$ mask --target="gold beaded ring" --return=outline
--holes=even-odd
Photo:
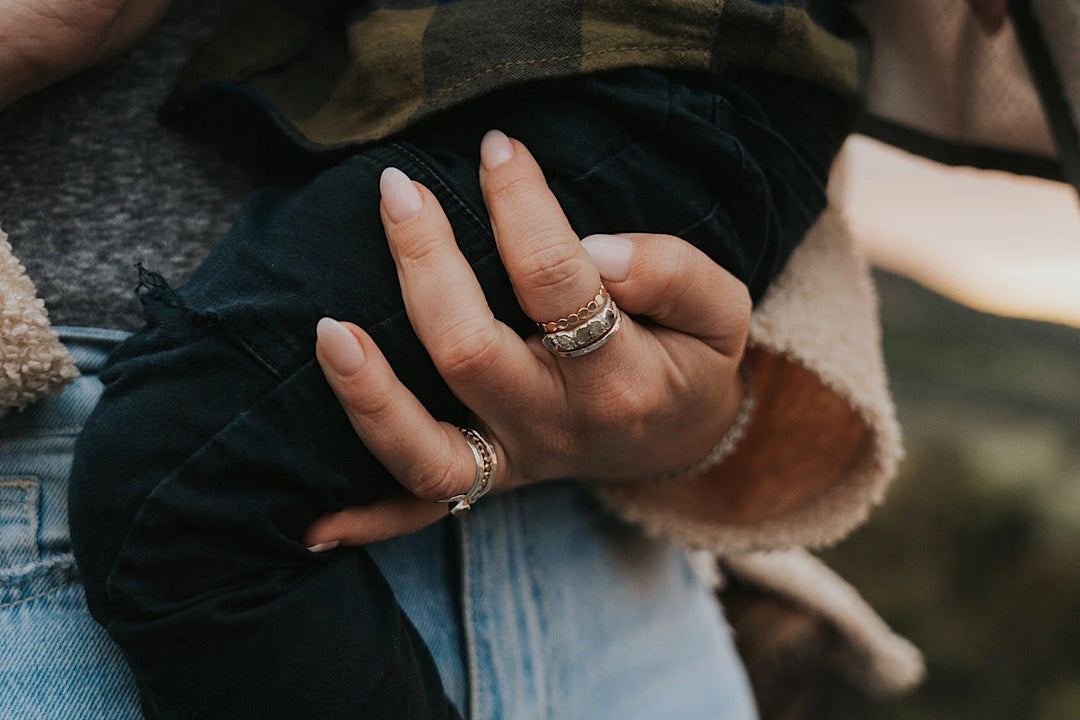
[[[607,291],[602,282],[599,289],[591,301],[566,317],[553,321],[536,323],[542,332],[549,333],[574,329],[594,315],[602,308],[607,297]]]

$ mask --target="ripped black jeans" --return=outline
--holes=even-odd
[[[174,291],[154,281],[142,288],[147,325],[115,351],[101,375],[107,389],[78,442],[70,494],[72,535],[91,610],[120,645],[138,678],[145,714],[151,718],[437,718],[458,716],[444,696],[432,659],[362,547],[313,556],[301,543],[305,528],[321,514],[401,491],[358,440],[314,361],[315,323],[326,314],[365,326],[403,380],[438,419],[461,423],[465,410],[443,384],[408,323],[378,213],[378,177],[385,165],[396,165],[436,193],[497,317],[524,335],[535,328],[518,306],[494,245],[477,181],[478,145],[484,131],[497,126],[531,148],[577,233],[644,231],[676,234],[699,246],[761,296],[824,205],[827,170],[850,124],[848,103],[810,85],[758,75],[720,80],[633,70],[506,90],[415,127],[399,138],[362,149],[300,189],[263,189],[248,202],[233,227],[187,285]]]

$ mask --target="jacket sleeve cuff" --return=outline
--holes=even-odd
[[[743,439],[722,464],[702,473],[664,482],[610,485],[598,488],[600,499],[624,519],[644,527],[650,534],[671,538],[688,546],[726,553],[796,546],[817,546],[837,541],[865,519],[871,507],[880,502],[902,456],[900,433],[885,374],[875,292],[866,261],[855,248],[848,225],[838,210],[829,209],[818,219],[753,314],[746,359],[753,370],[756,407]]]

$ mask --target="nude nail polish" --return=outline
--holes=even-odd
[[[320,553],[329,551],[339,546],[339,541],[329,541],[331,542],[320,543],[307,547],[307,550],[313,553]]]
[[[495,169],[510,159],[513,154],[513,147],[508,137],[499,130],[491,130],[484,137],[481,144],[481,162],[484,168],[490,170]]]
[[[599,271],[603,279],[613,282],[617,282],[627,279],[632,266],[633,242],[626,238],[610,235],[595,234],[582,239],[582,245]]]
[[[383,205],[391,221],[395,223],[406,222],[419,214],[422,208],[422,199],[417,189],[410,178],[402,171],[393,167],[386,167],[382,173],[380,179],[380,189]]]
[[[334,319],[328,318],[322,318],[317,325],[317,337],[324,357],[333,370],[341,376],[348,376],[358,372],[363,365],[365,359],[363,349],[355,336],[346,328]]]

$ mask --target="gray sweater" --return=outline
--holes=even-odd
[[[177,0],[163,22],[136,48],[119,59],[20,101],[0,114],[0,225],[8,234],[16,255],[26,266],[56,325],[84,325],[132,330],[141,325],[141,309],[133,291],[137,283],[136,261],[159,273],[174,285],[184,282],[228,226],[253,184],[243,169],[204,146],[159,123],[155,116],[192,48],[238,4],[238,0]]]

